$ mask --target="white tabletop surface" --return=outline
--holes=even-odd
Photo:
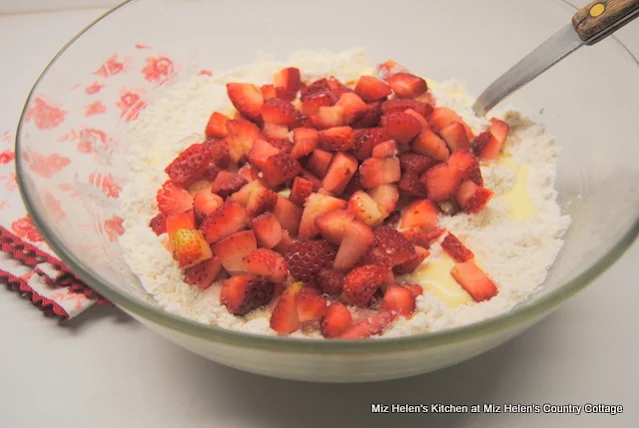
[[[45,317],[15,293],[0,291],[0,334],[4,343],[0,356],[0,426],[9,428],[30,427],[159,427],[372,427],[399,426],[524,428],[541,426],[562,427],[639,427],[639,372],[637,368],[639,312],[639,287],[636,280],[639,249],[637,242],[624,257],[595,283],[534,328],[497,349],[449,369],[408,379],[372,384],[346,385],[307,384],[266,378],[233,370],[200,358],[164,340],[114,308],[93,308],[63,327]],[[102,10],[87,9],[79,11],[12,15],[0,15],[0,53],[3,65],[0,69],[0,112],[4,118],[16,118],[32,83],[58,48]],[[570,404],[601,403],[623,405],[623,413],[615,416],[567,415],[563,414],[441,415],[371,414],[371,403],[434,403],[535,403]],[[621,37],[635,53],[639,53],[639,21],[620,32]]]

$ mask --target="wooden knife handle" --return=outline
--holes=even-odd
[[[572,21],[574,27],[580,38],[585,41],[592,41],[588,44],[593,44],[601,40],[626,24],[639,15],[639,0],[595,0],[580,10],[573,16]]]

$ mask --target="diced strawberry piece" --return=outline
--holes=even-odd
[[[293,147],[293,143],[287,138],[283,138],[279,139],[272,138],[267,141],[276,148],[280,150],[280,152],[285,154],[287,155],[291,155]]]
[[[234,276],[223,281],[221,289],[220,298],[221,303],[226,306],[229,312],[238,316],[243,316],[256,309],[266,305],[270,302],[273,297],[275,289],[274,284],[268,280],[249,275],[244,275],[240,276]]]
[[[319,131],[319,147],[328,151],[347,151],[353,149],[355,135],[352,128],[348,126],[341,126]]]
[[[380,209],[384,215],[384,218],[388,217],[395,209],[397,205],[399,198],[399,192],[396,186],[387,184],[385,185],[378,186],[368,191],[368,193],[377,204]]]
[[[314,289],[305,287],[298,293],[296,301],[299,322],[305,322],[322,319],[327,309],[327,300],[318,293]]]
[[[278,243],[274,249],[274,250],[284,255],[288,249],[293,243],[293,241],[288,231],[286,230],[282,230],[282,238],[279,244]]]
[[[357,306],[364,307],[368,304],[371,298],[380,286],[386,273],[386,269],[379,266],[371,265],[356,267],[346,275],[343,286],[345,295],[352,304]]]
[[[196,218],[201,221],[207,216],[211,214],[223,205],[224,201],[221,197],[215,194],[208,192],[210,193],[200,193],[195,195],[194,202],[194,210]]]
[[[402,72],[394,74],[387,79],[387,81],[393,91],[398,98],[408,98],[413,99],[425,93],[428,89],[426,81],[422,78],[411,74]]]
[[[322,184],[322,182],[316,175],[309,171],[305,169],[303,169],[301,174],[300,176],[305,179],[309,181],[313,184],[313,191],[317,191],[321,188]]]
[[[158,236],[166,232],[167,227],[166,222],[167,216],[161,213],[151,219],[149,226],[154,232]]]
[[[235,274],[245,272],[243,258],[249,254],[257,248],[257,243],[255,235],[252,230],[248,230],[235,233],[221,240],[212,246],[213,252],[220,260],[225,270],[231,274]]]
[[[497,295],[498,291],[492,280],[487,276],[485,272],[478,267],[473,260],[462,263],[457,263],[452,269],[451,274],[454,278],[471,296],[475,301],[479,302],[487,300]]]
[[[328,195],[324,195],[317,193],[313,193],[307,198],[299,227],[299,239],[310,239],[316,236],[319,232],[319,230],[315,224],[315,219],[321,215],[328,212],[343,209],[346,207],[346,201]]]
[[[372,229],[362,222],[355,220],[348,225],[333,264],[334,269],[345,272],[353,268],[368,251],[370,246],[373,244],[375,238]]]
[[[398,189],[405,195],[409,197],[413,197],[422,198],[427,196],[426,190],[420,180],[418,175],[411,171],[405,171],[402,175],[398,184]]]
[[[182,152],[166,167],[165,171],[175,186],[185,187],[197,180],[208,166],[210,162],[210,152],[207,146],[203,144],[193,144]]]
[[[173,256],[181,268],[188,268],[196,265],[212,257],[213,255],[210,247],[199,230],[189,229],[179,229],[172,235],[171,244],[173,251]]]
[[[319,106],[317,112],[311,116],[312,124],[319,129],[327,129],[344,125],[346,123],[344,115],[344,108],[341,106],[334,105],[332,106]]]
[[[311,155],[307,163],[307,167],[315,174],[320,178],[322,178],[325,176],[333,157],[333,154],[324,150],[316,149]]]
[[[416,298],[421,295],[423,295],[424,290],[422,286],[415,284],[401,284],[405,287],[411,291]]]
[[[506,139],[510,131],[510,128],[508,124],[500,119],[492,118],[490,121],[490,125],[489,130],[494,137],[496,138],[499,143],[500,147],[502,146]]]
[[[220,171],[215,180],[212,184],[211,191],[216,194],[223,198],[227,197],[241,189],[243,186],[247,184],[247,180],[239,174],[231,172],[225,171]]]
[[[341,243],[345,233],[351,222],[355,220],[355,216],[351,211],[343,210],[334,210],[336,211],[331,211],[316,217],[315,224],[321,235],[329,242],[335,245],[339,245]]]
[[[400,144],[404,144],[409,142],[421,132],[422,127],[417,119],[411,115],[401,112],[396,112],[394,113],[386,114],[381,117],[381,122],[384,129],[389,136]]]
[[[485,131],[480,134],[472,141],[472,145],[473,151],[480,159],[487,160],[492,160],[497,159],[501,150],[501,145],[496,137],[489,131]]]
[[[383,158],[395,156],[398,154],[397,146],[394,140],[389,140],[379,144],[374,147],[372,153],[372,157],[377,158]]]
[[[273,212],[266,212],[252,219],[251,224],[259,246],[271,249],[276,247],[282,241],[282,227]]]
[[[338,97],[329,89],[303,94],[301,98],[301,112],[307,116],[312,117],[318,113],[322,107],[331,107],[338,101]],[[339,108],[340,118],[340,122],[343,115],[343,109]],[[324,114],[327,114],[333,110],[327,110]],[[320,123],[327,119],[320,119]],[[335,110],[336,113],[339,110]]]
[[[316,281],[318,286],[322,292],[328,295],[333,296],[337,296],[342,293],[343,285],[344,274],[336,270],[327,268],[324,268],[317,273]]]
[[[338,152],[334,156],[322,182],[322,187],[329,192],[336,194],[341,194],[344,190],[358,168],[358,161],[354,156],[342,152]]]
[[[427,170],[439,163],[439,162],[429,157],[413,153],[403,153],[399,155],[401,169],[404,171],[410,171],[418,175],[420,175]]]
[[[185,229],[195,229],[196,227],[195,215],[193,210],[189,210],[182,213],[177,214],[173,214],[166,217],[166,231],[170,239],[178,230]]]
[[[273,212],[278,221],[283,229],[287,230],[292,236],[296,236],[300,227],[300,221],[301,223],[303,209],[284,197],[278,195],[276,204]]]
[[[260,110],[263,103],[263,97],[259,88],[252,84],[248,83],[229,83],[226,85],[229,98],[237,110],[244,116],[253,121],[259,121],[261,117],[261,112]]]
[[[355,89],[355,93],[365,101],[368,102],[378,101],[387,98],[391,93],[391,89],[387,84],[372,76],[361,76],[356,85]]]
[[[194,198],[197,194],[204,193],[206,194],[211,193],[212,181],[203,179],[195,182],[188,186],[186,189]]]
[[[388,140],[389,138],[383,128],[367,128],[365,129],[359,129],[355,131],[354,144],[353,143],[357,159],[363,161],[371,157],[374,147]]]
[[[264,248],[260,248],[254,250],[243,258],[244,267],[245,271],[251,274],[265,277],[275,283],[282,283],[287,279],[288,269],[286,263],[283,257],[278,253],[269,249]]]
[[[298,128],[293,131],[293,138],[294,144],[291,155],[295,158],[300,158],[308,155],[312,153],[318,145],[319,137],[318,131],[312,128]]]
[[[275,86],[272,84],[265,84],[260,87],[260,90],[262,94],[263,100],[266,101],[270,99],[278,97],[277,96],[277,92]]]
[[[206,289],[213,283],[220,273],[222,268],[220,260],[215,256],[207,260],[185,270],[184,275],[185,282],[196,286],[202,289]]]
[[[421,178],[422,182],[426,188],[429,199],[436,202],[440,202],[445,201],[455,194],[461,184],[461,179],[457,169],[446,164],[440,164],[426,171]]]
[[[284,125],[280,125],[270,122],[265,122],[262,130],[264,134],[269,140],[274,139],[288,139],[289,130],[288,126]]]
[[[237,173],[245,179],[249,183],[253,181],[259,180],[259,169],[255,166],[249,163],[246,163],[239,169]]]
[[[225,139],[215,141],[209,144],[209,151],[211,160],[216,167],[221,169],[225,169],[232,165],[234,162],[230,152],[229,141]]]
[[[298,241],[289,246],[284,255],[286,263],[293,278],[298,281],[311,282],[321,269],[330,266],[336,256],[336,249],[326,241],[327,240],[321,240]]]
[[[277,91],[277,96],[289,101],[293,101],[297,97],[297,93],[301,87],[301,74],[299,69],[294,67],[288,67],[276,72],[273,77],[273,81]]]
[[[250,194],[257,189],[264,187],[259,181],[253,181],[246,184],[239,190],[231,195],[231,200],[239,203],[245,207],[248,203]]]
[[[430,201],[426,199],[422,199],[414,201],[405,207],[402,211],[399,227],[401,229],[421,228],[427,230],[436,227],[438,222],[439,212],[438,208]]]
[[[304,120],[304,116],[288,101],[278,98],[273,98],[264,102],[261,107],[261,114],[262,118],[265,123],[272,123],[278,125],[289,126],[293,126],[300,123]]]
[[[384,311],[353,324],[340,334],[339,338],[344,339],[362,339],[381,334],[390,323],[394,320],[394,316],[390,312]]]
[[[458,262],[462,263],[473,259],[474,255],[472,251],[465,246],[456,236],[451,233],[448,233],[441,243],[442,249],[450,256]]]
[[[453,122],[453,123],[442,129],[440,133],[441,136],[448,146],[451,152],[460,151],[470,151],[470,142],[466,133],[466,131],[462,123],[458,122]]]
[[[452,153],[448,161],[448,165],[457,169],[460,180],[470,180],[479,186],[483,186],[483,179],[477,158],[469,152],[463,151]]]
[[[375,247],[372,251],[373,255],[390,259],[391,265],[394,266],[407,262],[415,257],[415,252],[413,244],[398,231],[395,229],[384,226],[376,229],[374,233],[375,239]]]
[[[213,137],[222,138],[228,136],[228,131],[226,128],[226,124],[229,119],[229,117],[218,112],[214,112],[211,116],[207,124],[205,131],[205,135],[208,137]]]
[[[352,323],[352,316],[349,310],[343,303],[337,301],[332,303],[331,303],[321,321],[320,326],[322,335],[326,338],[333,338],[337,337],[345,331]]]
[[[449,150],[444,140],[443,140],[429,129],[425,129],[413,140],[411,145],[413,150],[414,151],[422,155],[427,156],[438,161],[446,161],[449,156]]]
[[[193,196],[183,189],[174,185],[171,181],[167,181],[162,186],[156,195],[157,204],[160,212],[165,215],[178,214],[192,209],[193,205]]]
[[[418,113],[414,110],[410,108],[404,111],[405,114],[408,114],[412,116],[420,123],[421,127],[421,129],[430,129],[430,125],[426,119],[425,117]]]
[[[341,106],[344,110],[343,116],[344,124],[351,124],[361,119],[370,108],[357,94],[350,92],[346,92],[341,95],[335,106]]]
[[[423,262],[430,254],[428,250],[422,247],[416,245],[414,246],[415,252],[415,256],[410,260],[398,265],[393,268],[394,273],[398,275],[402,275],[411,273],[420,266]]]
[[[248,159],[250,163],[261,169],[265,168],[268,158],[273,155],[280,153],[280,150],[276,148],[271,144],[265,140],[257,139],[254,143],[248,154]]]
[[[297,298],[303,287],[303,282],[298,282],[291,285],[284,290],[271,314],[270,323],[270,327],[278,333],[287,334],[295,332],[299,327],[299,318],[297,310]]]
[[[253,145],[256,140],[265,138],[261,131],[255,124],[243,119],[234,119],[228,121],[226,125],[230,135],[226,139],[230,156],[233,162],[238,162],[242,159],[247,156]],[[224,168],[216,163],[217,167]]]
[[[380,119],[382,115],[381,108],[381,102],[374,102],[367,105],[370,107],[365,111],[361,118],[350,125],[355,129],[378,127]]]
[[[368,194],[361,190],[354,193],[349,200],[347,209],[354,214],[356,218],[360,220],[367,225],[373,227],[380,225],[387,216],[372,197]]]
[[[383,114],[389,114],[397,112],[403,112],[407,110],[407,109],[411,109],[419,114],[425,118],[428,119],[433,111],[433,107],[429,104],[414,100],[408,99],[391,99],[393,100],[384,101],[381,105],[381,109]]]
[[[306,199],[313,191],[313,183],[301,177],[296,177],[293,182],[290,195],[289,196],[289,200],[298,206],[303,207]]]
[[[483,210],[494,195],[493,191],[484,187],[478,186],[470,180],[466,180],[459,188],[456,195],[456,200],[466,213],[478,213]]]
[[[345,93],[349,93],[353,92],[352,90],[343,84],[343,83],[333,76],[330,76],[327,80],[328,84],[330,88],[337,96],[341,96]]]
[[[365,160],[360,167],[360,182],[365,189],[370,189],[380,185],[398,182],[401,177],[401,172],[399,159],[396,157],[389,157],[384,159],[370,158]]]
[[[387,80],[391,75],[402,72],[408,72],[408,70],[403,66],[392,60],[388,60],[385,62],[377,65],[375,69],[375,75],[379,78],[383,80]]]
[[[382,301],[380,306],[382,310],[388,311],[397,316],[403,316],[408,317],[413,314],[416,308],[415,296],[413,294],[408,288],[398,284],[392,284],[387,287]]]
[[[275,207],[279,197],[276,193],[260,185],[251,189],[248,195],[248,200],[246,206],[246,214],[251,218],[261,214],[267,211],[272,211]],[[253,183],[258,183],[257,181]]]
[[[431,126],[435,132],[440,133],[445,128],[455,122],[461,123],[464,127],[466,131],[467,136],[469,140],[473,138],[473,134],[471,129],[465,123],[458,114],[448,108],[442,107],[438,107],[433,109],[432,115],[428,118]]]
[[[288,181],[300,174],[302,168],[299,162],[289,155],[283,153],[279,153],[269,157],[267,160],[263,170],[263,177],[270,186],[275,187]]]
[[[205,218],[200,227],[207,241],[211,244],[216,242],[246,227],[248,218],[244,207],[238,203],[233,201],[227,200],[223,206]]]
[[[420,246],[425,248],[429,248],[430,244],[444,233],[447,231],[441,228],[432,229],[427,232],[424,232],[421,227],[414,227],[416,228],[406,229],[401,233],[412,243],[416,246]]]

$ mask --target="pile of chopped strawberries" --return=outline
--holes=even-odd
[[[204,141],[186,148],[165,170],[169,178],[156,195],[160,213],[149,224],[157,234],[168,234],[167,247],[184,271],[184,281],[204,289],[221,279],[221,301],[233,315],[242,316],[263,306],[270,309],[270,328],[282,334],[319,329],[325,338],[364,338],[379,334],[398,317],[411,317],[422,289],[419,285],[398,283],[395,277],[411,273],[428,258],[431,242],[441,239],[442,248],[457,262],[450,274],[478,302],[497,295],[496,286],[474,261],[474,255],[457,237],[438,227],[438,216],[481,212],[494,194],[484,186],[478,160],[495,160],[510,130],[505,122],[493,119],[489,128],[477,136],[454,111],[437,105],[424,80],[391,61],[378,66],[375,76],[363,76],[356,82],[344,83],[333,77],[303,83],[299,69],[287,68],[275,73],[272,84],[227,83],[227,93],[237,112],[233,118],[214,111],[206,127]],[[366,309],[351,312],[349,305]]]

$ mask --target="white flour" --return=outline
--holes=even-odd
[[[305,81],[333,75],[343,81],[356,80],[360,75],[372,71],[368,59],[362,50],[337,54],[322,52],[298,52],[283,64],[264,58],[254,65],[211,77],[199,76],[172,88],[158,102],[148,107],[131,127],[129,135],[129,179],[120,196],[122,214],[126,231],[120,240],[127,262],[146,290],[168,311],[204,323],[241,331],[274,335],[264,314],[254,314],[246,319],[232,315],[219,302],[220,287],[214,284],[204,292],[182,281],[182,272],[162,243],[163,237],[157,237],[148,226],[149,220],[157,214],[155,194],[167,177],[163,170],[185,147],[201,141],[204,128],[213,110],[228,111],[231,107],[224,84],[232,80],[261,84],[269,82],[274,72],[285,66],[296,66],[302,71]],[[561,236],[569,224],[569,217],[561,215],[554,190],[557,150],[552,139],[540,127],[529,122],[512,111],[505,118],[511,126],[513,144],[508,149],[516,160],[531,168],[528,189],[538,214],[531,220],[515,221],[509,216],[507,203],[499,197],[513,185],[513,172],[508,168],[496,166],[482,167],[486,186],[497,194],[481,214],[472,216],[462,215],[442,218],[442,225],[458,236],[473,252],[499,288],[499,295],[487,302],[470,304],[450,309],[429,293],[418,299],[418,312],[409,320],[399,320],[383,336],[393,336],[422,333],[474,322],[508,310],[531,295],[543,281],[562,244]],[[457,82],[448,82],[434,90],[438,104],[453,107],[476,132],[486,123],[475,118],[467,107],[467,99],[458,93]],[[319,333],[295,332],[292,337],[322,337]],[[441,248],[434,244],[430,261],[441,256]]]

